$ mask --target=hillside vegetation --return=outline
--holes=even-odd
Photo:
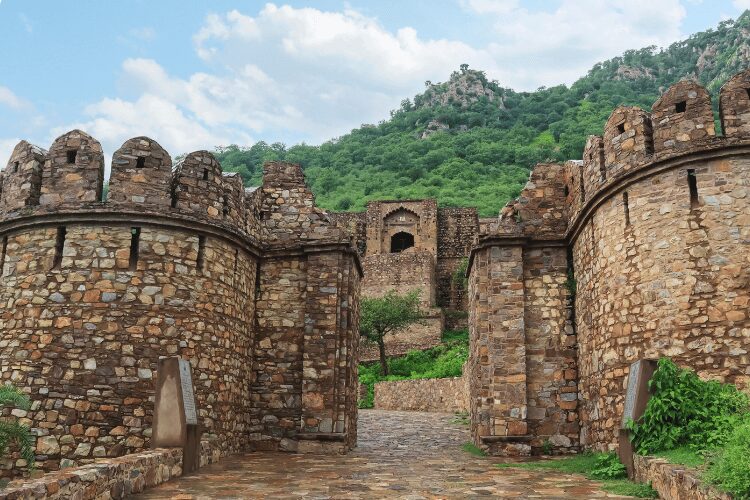
[[[360,211],[369,200],[436,197],[441,206],[476,206],[482,216],[494,216],[507,201],[518,194],[528,177],[529,169],[539,162],[580,158],[587,134],[601,134],[605,122],[614,107],[620,104],[637,105],[647,109],[668,86],[684,78],[698,79],[715,97],[720,87],[730,76],[747,67],[750,60],[750,12],[745,12],[740,18],[723,22],[717,28],[696,34],[665,49],[651,47],[629,51],[621,56],[598,64],[570,87],[562,85],[530,92],[517,92],[487,79],[482,71],[469,69],[465,64],[444,83],[426,82],[425,92],[403,102],[390,118],[376,125],[364,125],[348,134],[318,146],[257,143],[249,147],[231,146],[217,149],[225,171],[239,171],[248,186],[261,183],[261,165],[266,160],[285,160],[302,164],[320,206],[334,211]]]

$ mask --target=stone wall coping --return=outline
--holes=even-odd
[[[93,463],[48,473],[34,479],[13,481],[4,489],[0,491],[0,500],[31,499],[81,498],[123,498],[129,494],[141,491],[146,487],[155,486],[182,474],[182,448],[159,448],[115,458],[100,459]],[[149,468],[160,470],[150,474]],[[137,481],[139,485],[125,484]]]
[[[667,500],[731,500],[732,496],[700,482],[697,471],[685,466],[670,463],[664,458],[650,456],[634,455],[635,475],[635,480],[642,483],[649,483],[659,494],[660,498]]]

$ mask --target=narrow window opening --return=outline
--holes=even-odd
[[[569,187],[566,183],[566,185],[564,185],[564,195],[566,198],[569,194]]]
[[[60,268],[62,261],[66,235],[66,226],[61,226],[57,228],[55,250],[52,267],[54,269]]]
[[[234,264],[233,273],[233,275],[235,276],[235,280],[236,278],[238,267],[239,249],[235,248]]]
[[[690,202],[691,208],[697,208],[699,204],[698,195],[697,180],[696,173],[694,169],[687,169],[687,176],[690,195]]]
[[[606,180],[606,176],[605,155],[604,145],[602,141],[599,145],[600,175],[602,181]]]
[[[749,100],[750,98],[750,88],[746,88],[745,90],[747,94]]]
[[[75,164],[77,155],[77,150],[70,150],[68,151],[67,152],[67,163],[70,164]]]
[[[617,125],[618,134],[623,134],[625,131],[625,124],[624,122]]]
[[[222,211],[223,213],[223,217],[226,218],[229,212],[228,198],[229,197],[225,195],[223,198],[223,207]]]
[[[675,104],[675,112],[678,113],[684,113],[686,110],[686,105],[687,105],[686,101],[680,101]]]
[[[21,162],[16,161],[15,163],[14,161],[13,172],[16,173],[19,171],[20,163]]]
[[[629,227],[631,223],[629,209],[629,202],[628,193],[624,191],[623,196],[623,204],[625,219],[625,225]]]
[[[580,177],[580,198],[583,203],[585,200],[585,193],[584,178],[582,174]]]
[[[208,180],[208,175],[209,173],[208,168],[204,168],[203,170],[202,179],[204,180]]]
[[[204,266],[205,241],[205,236],[201,235],[198,238],[198,252],[196,265],[198,270],[203,270]]]
[[[139,246],[141,227],[131,227],[131,238],[129,260],[129,270],[136,271],[139,258]]]
[[[4,276],[5,275],[4,270],[4,266],[6,258],[7,252],[8,237],[4,235],[2,242],[2,252],[0,255],[0,276]]]
[[[136,168],[140,169],[145,168],[145,157],[138,157],[136,161]]]

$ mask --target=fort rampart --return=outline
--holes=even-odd
[[[629,364],[638,359],[668,356],[706,376],[745,386],[750,378],[750,319],[747,314],[750,292],[750,69],[733,77],[722,87],[719,98],[721,136],[716,132],[710,97],[702,86],[685,80],[668,89],[654,104],[650,113],[633,107],[619,107],[610,115],[602,137],[589,137],[581,161],[536,166],[521,196],[507,205],[471,254],[469,291],[471,336],[470,371],[472,430],[475,442],[496,453],[529,454],[548,441],[561,453],[582,446],[599,449],[614,449],[621,420]]]
[[[298,164],[266,163],[262,187],[246,190],[237,174],[223,174],[219,162],[207,151],[192,152],[174,167],[168,153],[149,137],[131,138],[113,155],[108,193],[103,201],[104,158],[98,141],[77,129],[58,138],[47,152],[22,140],[16,147],[2,175],[0,198],[0,378],[25,390],[34,402],[30,412],[13,412],[32,428],[39,466],[48,469],[136,452],[150,447],[157,360],[163,356],[181,356],[191,362],[200,422],[204,435],[223,454],[256,449],[345,452],[356,440],[356,362],[360,263],[348,237],[316,206]],[[5,469],[24,465],[18,458],[4,464]]]

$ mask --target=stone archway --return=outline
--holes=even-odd
[[[410,233],[403,231],[396,233],[391,237],[390,253],[398,253],[410,248],[414,247],[415,243],[414,236]]]

